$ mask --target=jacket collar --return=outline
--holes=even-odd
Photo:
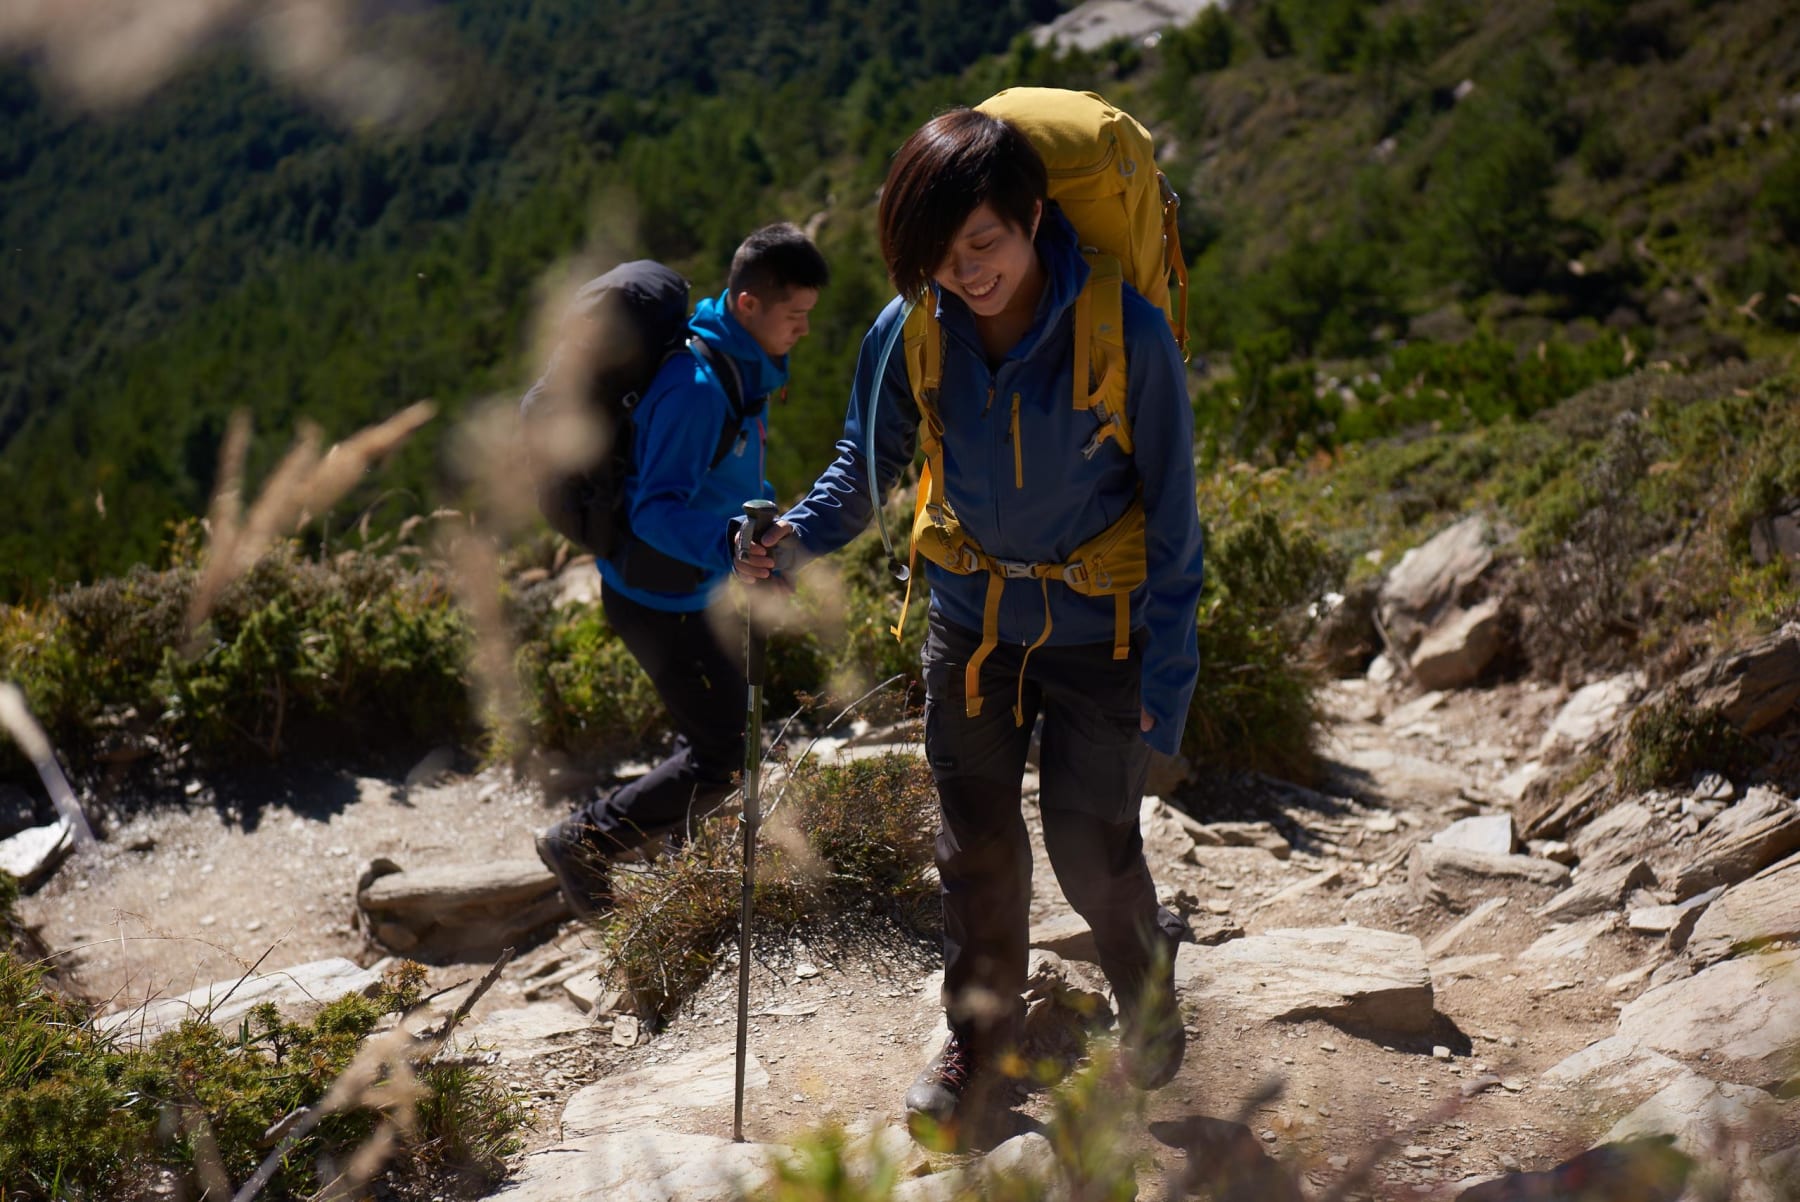
[[[730,356],[737,363],[748,399],[768,396],[780,390],[788,381],[788,355],[777,360],[771,357],[732,314],[725,291],[718,296],[700,299],[689,323],[690,330]]]

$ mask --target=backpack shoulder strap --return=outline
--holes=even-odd
[[[1131,454],[1134,448],[1126,402],[1128,389],[1123,312],[1123,273],[1117,258],[1084,250],[1091,274],[1076,300],[1073,346],[1073,402],[1075,409],[1092,411],[1100,425],[1081,453],[1090,459],[1109,438],[1115,439],[1124,453]]]
[[[709,470],[718,466],[730,452],[737,440],[739,429],[744,419],[761,412],[761,397],[753,404],[746,402],[743,380],[736,364],[729,355],[719,351],[703,338],[696,335],[687,340],[686,346],[711,372],[720,384],[727,397],[730,414],[722,429],[709,464]]]

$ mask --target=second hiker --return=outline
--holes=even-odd
[[[537,837],[537,854],[554,873],[577,915],[589,915],[611,903],[610,860],[660,835],[679,832],[727,798],[744,758],[746,695],[740,628],[718,594],[731,573],[730,521],[746,499],[771,496],[765,477],[765,399],[785,387],[789,352],[809,330],[809,315],[830,275],[823,256],[801,230],[786,222],[757,230],[737,248],[722,295],[700,301],[688,325],[693,337],[707,345],[670,356],[633,410],[627,430],[631,443],[622,497],[629,535],[611,556],[598,558],[604,614],[658,691],[676,736],[674,752],[646,774],[582,806]]]

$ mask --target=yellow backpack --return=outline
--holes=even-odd
[[[1090,458],[1111,437],[1127,455],[1133,450],[1128,414],[1122,295],[1124,281],[1164,309],[1185,358],[1187,273],[1175,226],[1179,199],[1156,165],[1151,137],[1141,124],[1094,93],[1048,88],[1015,88],[1002,91],[977,108],[1020,127],[1043,158],[1048,172],[1048,191],[1076,230],[1091,273],[1075,304],[1073,406],[1095,413],[1096,431],[1082,453]],[[1045,594],[1045,626],[1026,658],[1051,634],[1048,582],[1056,579],[1085,595],[1115,598],[1114,659],[1129,656],[1130,595],[1146,578],[1143,507],[1138,500],[1119,519],[1059,563],[1000,560],[986,553],[962,525],[944,497],[943,424],[936,405],[942,370],[942,330],[930,304],[913,305],[904,322],[905,355],[911,389],[921,417],[920,440],[926,461],[918,487],[907,576],[907,593],[893,634],[900,636],[910,598],[912,565],[918,554],[956,574],[988,573],[982,641],[965,668],[967,716],[981,713],[979,670],[998,642],[998,613],[1006,579],[1036,579]],[[1011,410],[1015,486],[1024,486],[1019,430],[1020,396],[1013,395]],[[1014,703],[1015,722],[1022,721],[1022,667],[1019,698]]]

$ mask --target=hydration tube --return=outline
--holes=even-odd
[[[888,559],[897,581],[905,584],[910,576],[910,567],[898,559],[882,515],[883,503],[878,490],[875,450],[875,437],[879,401],[885,385],[886,370],[893,350],[903,334],[906,322],[914,307],[914,302],[906,301],[884,342],[877,364],[865,422],[865,470],[874,519],[880,533]]]

